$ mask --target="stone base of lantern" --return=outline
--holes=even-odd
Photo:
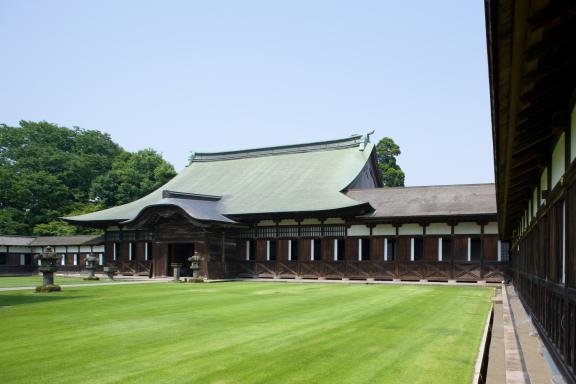
[[[36,292],[42,293],[53,292],[61,291],[62,290],[61,286],[57,285],[44,285],[40,286],[37,286],[36,288]]]

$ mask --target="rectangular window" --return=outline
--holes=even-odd
[[[66,255],[64,254],[59,255],[61,256],[61,265],[64,266],[66,265]]]
[[[441,261],[450,261],[452,256],[452,239],[450,238],[441,238],[441,254],[439,251],[439,255],[441,255]]]
[[[251,261],[255,260],[255,241],[253,240],[247,240],[245,245],[246,247],[246,259],[247,261]]]
[[[481,257],[481,239],[479,238],[469,238],[469,261],[480,261]]]
[[[145,242],[144,247],[144,260],[147,261],[148,261],[151,254],[151,243],[149,242]]]
[[[73,265],[76,266],[78,265],[78,256],[77,254],[73,254]]]
[[[334,260],[337,261],[343,261],[345,258],[345,239],[335,239],[334,242]]]
[[[361,261],[366,261],[370,259],[370,239],[368,238],[362,238],[358,239],[358,260]]]
[[[394,261],[395,257],[396,247],[396,239],[388,238],[387,237],[385,245],[386,251],[386,261]]]
[[[275,261],[277,257],[277,253],[276,240],[267,240],[266,246],[267,244],[267,260],[270,261]]]
[[[104,256],[101,252],[98,257],[99,257],[99,264],[101,267],[104,263]]]
[[[289,260],[292,261],[297,261],[298,259],[298,240],[294,239],[288,241],[288,252]]]
[[[117,261],[120,253],[120,244],[118,243],[113,243],[113,260],[116,261]]]
[[[509,261],[509,256],[510,244],[507,242],[503,242],[499,241],[498,257],[498,261],[507,262]]]
[[[321,240],[319,239],[312,239],[311,242],[311,260],[314,261],[320,261],[321,259]]]
[[[135,244],[131,242],[129,244],[129,248],[128,259],[129,261],[133,261],[134,260],[135,248]]]
[[[334,239],[334,248],[332,253],[334,254],[334,261],[338,261],[339,260],[338,257],[338,239]]]
[[[562,204],[562,220],[561,243],[562,241],[561,254],[562,257],[561,262],[561,283],[564,284],[566,283],[566,240],[565,242],[566,234],[566,205],[564,201]]]
[[[421,238],[411,238],[411,261],[418,261],[422,259],[423,249],[423,242]]]

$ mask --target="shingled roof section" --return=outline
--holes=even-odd
[[[0,246],[29,246],[31,243],[35,238],[36,237],[18,236],[4,235],[0,235]]]
[[[166,184],[150,194],[131,203],[84,215],[64,218],[67,221],[78,224],[87,223],[93,224],[128,221],[133,219],[144,209],[150,206],[167,203],[163,198],[163,191],[168,191],[198,195],[209,195],[222,197],[217,210],[218,214],[229,216],[277,213],[325,211],[361,207],[366,211],[366,205],[358,202],[342,193],[352,183],[375,154],[375,148],[368,140],[368,135],[355,135],[348,138],[331,141],[229,152],[211,153],[195,153],[191,164]]]
[[[495,184],[471,184],[469,185],[456,185],[409,187],[380,188],[361,190],[350,190],[347,195],[356,200],[370,203],[375,210],[369,217],[379,218],[420,217],[443,216],[463,216],[486,215],[496,215]]]
[[[104,243],[104,235],[81,235],[59,236],[40,236],[36,237],[30,236],[20,236],[2,235],[0,238],[0,246],[49,246],[66,245],[70,246],[77,245],[96,245]]]
[[[30,246],[47,246],[66,245],[70,246],[85,245],[95,245],[104,243],[104,235],[73,235],[71,236],[41,236],[36,238],[31,242]]]

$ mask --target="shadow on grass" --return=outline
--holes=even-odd
[[[51,293],[38,293],[22,294],[22,293],[10,295],[11,294],[0,294],[0,311],[2,307],[7,307],[19,305],[33,304],[44,303],[54,301],[66,300],[75,299],[85,298],[87,296],[64,296],[57,292]]]

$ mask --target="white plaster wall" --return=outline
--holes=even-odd
[[[373,229],[373,235],[376,236],[395,236],[396,234],[396,229],[393,225],[389,224],[377,224]]]
[[[365,225],[352,225],[351,227],[347,229],[347,235],[350,236],[369,236],[370,234],[370,229]]]
[[[32,248],[32,253],[41,253],[43,252],[43,248],[41,247],[32,247],[31,250]]]
[[[403,224],[399,229],[399,235],[423,235],[423,227],[418,224]]]
[[[533,194],[532,204],[533,208],[533,217],[535,217],[539,209],[538,198],[538,189],[534,187]]]
[[[426,234],[429,235],[450,235],[451,233],[451,226],[446,223],[430,223],[426,228]]]
[[[96,252],[101,252],[101,253],[105,252],[105,246],[103,245],[97,245],[99,246],[94,246],[93,251]]]
[[[558,183],[560,179],[563,175],[565,171],[565,134],[562,134],[554,147],[552,154],[552,162],[551,171],[552,169],[551,177],[551,181],[553,188]]]
[[[570,158],[572,162],[576,157],[576,105],[575,105],[571,113],[571,121],[570,125],[571,127],[571,134],[570,153]]]
[[[5,246],[0,246],[0,252],[5,253],[3,252],[7,252],[7,247]]]
[[[548,178],[548,168],[545,168],[542,173],[540,179],[540,191],[548,190]],[[542,205],[545,203],[545,199],[541,196],[540,205]]]
[[[484,233],[487,234],[498,234],[498,226],[497,222],[489,222],[488,224],[484,226]]]
[[[343,224],[346,222],[341,218],[327,218],[324,223],[327,224]]]
[[[21,246],[9,246],[10,253],[32,253],[31,247]]]
[[[79,252],[79,247],[77,246],[68,246],[68,250],[69,254],[71,252]]]
[[[298,224],[296,220],[292,219],[283,219],[285,220],[281,220],[279,223],[280,226],[294,226]]]
[[[56,246],[55,249],[54,249],[56,253],[66,253],[66,247],[64,246]]]
[[[91,251],[91,247],[89,246],[80,246],[79,252],[86,253],[92,252]],[[71,252],[73,251],[68,251]]]
[[[480,234],[481,232],[481,226],[476,223],[467,222],[463,222],[457,224],[454,229],[454,233],[457,234]]]
[[[277,224],[272,220],[262,220],[257,223],[257,226],[274,226]]]
[[[316,225],[321,224],[320,220],[318,219],[305,219],[300,223],[303,225]]]

